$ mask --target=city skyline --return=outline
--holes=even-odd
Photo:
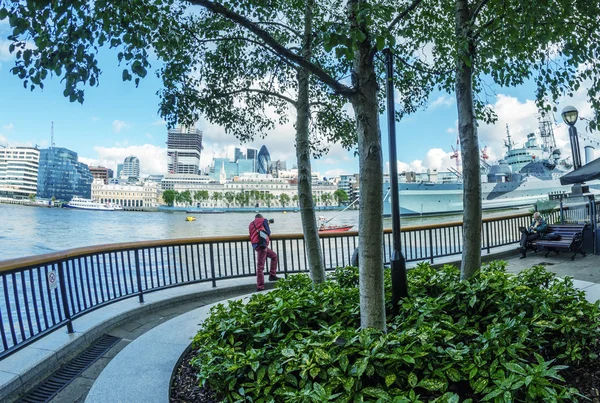
[[[15,58],[8,52],[8,41],[0,39],[0,83],[5,95],[0,100],[0,145],[39,145],[42,149],[50,145],[51,123],[54,122],[54,142],[57,147],[64,147],[77,152],[81,161],[89,165],[107,167],[116,171],[117,165],[130,155],[139,157],[142,176],[167,173],[167,128],[165,122],[157,116],[159,80],[152,73],[143,79],[137,89],[132,83],[122,81],[114,50],[100,49],[99,58],[103,71],[99,87],[86,87],[84,104],[72,103],[62,95],[62,85],[58,79],[51,78],[46,81],[44,90],[27,91],[21,81],[10,73]],[[408,116],[396,124],[399,171],[412,170],[421,172],[429,168],[444,170],[454,165],[452,146],[456,146],[456,105],[454,94],[436,93],[431,96],[427,109]],[[513,139],[518,144],[523,144],[527,134],[537,130],[536,110],[533,98],[535,86],[530,82],[517,88],[495,89],[497,93],[488,99],[499,117],[496,125],[479,124],[480,148],[486,147],[491,160],[496,160],[504,154],[505,125],[509,125]],[[265,137],[243,144],[225,132],[223,128],[210,124],[201,118],[197,127],[203,134],[204,149],[201,155],[200,168],[210,166],[213,157],[223,157],[236,147],[258,149],[267,144],[272,160],[286,160],[289,166],[296,165],[294,142],[293,113],[289,111],[288,124],[279,125]],[[330,177],[359,172],[358,160],[353,151],[346,151],[338,145],[331,145],[329,154],[313,161],[312,169],[323,176]],[[585,99],[586,88],[582,87],[574,93],[574,98],[561,100],[557,106],[559,113],[565,105],[571,104],[578,108],[582,117],[592,117],[592,109]],[[565,157],[570,154],[567,128],[556,113],[555,135]],[[384,113],[380,118],[382,137],[384,173],[388,171],[387,125]],[[599,137],[585,132],[585,122],[578,122],[579,133],[595,138]],[[5,37],[8,25],[5,19],[0,25],[0,38]],[[596,157],[600,156],[600,146],[594,144]],[[160,63],[154,61],[153,70],[160,67]],[[586,141],[579,141],[583,149]]]

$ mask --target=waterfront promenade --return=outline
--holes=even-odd
[[[13,401],[19,389],[19,379],[22,385],[44,377],[44,361],[65,361],[87,339],[100,334],[108,334],[122,339],[51,401],[55,403],[72,402],[168,402],[170,378],[179,358],[188,346],[200,323],[212,304],[225,299],[250,295],[254,287],[254,277],[236,279],[218,281],[216,289],[206,283],[180,287],[149,294],[145,303],[140,305],[134,297],[94,311],[77,320],[75,328],[80,330],[73,335],[68,335],[61,329],[0,362],[0,401]],[[571,261],[569,253],[545,258],[543,253],[531,254],[525,259],[519,259],[515,245],[493,249],[491,254],[483,256],[485,260],[507,260],[509,272],[516,272],[540,263],[559,276],[574,276],[576,286],[584,290],[589,301],[600,300],[600,256],[590,255]],[[443,260],[437,258],[435,263],[456,262],[456,257]]]

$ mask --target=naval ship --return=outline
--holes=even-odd
[[[485,152],[481,159],[482,186],[481,197],[483,209],[499,209],[531,205],[540,200],[548,200],[548,194],[569,192],[570,186],[562,186],[559,179],[571,168],[566,160],[560,160],[561,152],[556,146],[552,127],[553,123],[547,118],[540,118],[540,136],[544,144],[539,145],[535,133],[529,133],[524,147],[514,147],[507,124],[507,138],[504,145],[507,149],[504,159],[499,160],[496,164],[487,164]],[[400,214],[405,216],[416,215],[428,215],[454,213],[463,211],[463,183],[457,170],[453,170],[455,174],[455,180],[444,183],[439,183],[436,172],[429,174],[428,180],[418,181],[408,181],[399,183]],[[384,201],[384,216],[392,215],[389,178],[384,181],[383,193]]]

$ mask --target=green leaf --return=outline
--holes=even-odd
[[[385,383],[387,387],[391,386],[396,380],[396,375],[394,374],[388,374],[385,378]]]
[[[454,382],[458,382],[461,378],[460,372],[454,368],[449,368],[446,372],[446,374],[450,380]]]
[[[422,379],[418,384],[419,387],[422,387],[430,391],[440,391],[446,388],[447,387],[447,383],[440,380],[432,379]]]
[[[385,42],[385,38],[381,36],[378,36],[376,39],[376,47],[378,51],[382,51],[385,47],[386,43]]]
[[[484,378],[478,378],[475,382],[471,382],[471,386],[473,389],[474,393],[479,393],[483,391],[487,385],[488,383],[488,379]]]
[[[287,348],[286,348],[282,350],[281,353],[283,356],[288,358],[296,356],[294,350]]]
[[[523,367],[516,363],[505,363],[504,365],[507,369],[520,375],[526,375],[526,372]]]
[[[418,380],[417,376],[413,373],[411,372],[408,376],[408,381],[409,385],[413,388],[417,386]]]
[[[320,368],[318,367],[314,367],[309,371],[310,376],[314,379],[319,374],[320,370]]]

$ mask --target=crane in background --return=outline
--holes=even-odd
[[[454,173],[456,176],[460,178],[461,174],[460,173],[460,165],[459,158],[460,160],[459,151],[459,146],[460,146],[458,134],[457,133],[456,147],[455,149],[454,146],[451,146],[453,153],[450,157],[451,159],[455,159],[456,164],[456,168],[450,168],[450,171]]]

